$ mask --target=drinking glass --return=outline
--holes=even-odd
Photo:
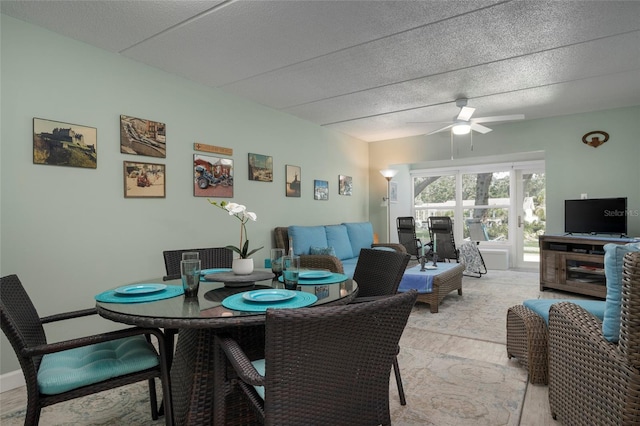
[[[182,260],[186,260],[193,259],[198,260],[199,258],[199,253],[197,252],[183,252],[182,255]]]
[[[287,256],[283,257],[282,269],[283,275],[284,285],[286,289],[293,290],[297,288],[299,276],[300,262],[300,256],[292,255],[294,256]]]
[[[184,293],[186,297],[192,297],[197,296],[199,287],[201,266],[201,261],[198,259],[187,259],[181,261],[181,275]]]
[[[284,254],[284,249],[280,248],[273,248],[270,255],[271,265],[271,269],[277,279],[282,273],[282,265]]]

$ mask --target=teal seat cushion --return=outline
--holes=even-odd
[[[325,227],[328,246],[334,248],[336,255],[340,260],[347,259],[354,257],[354,254],[347,230],[346,226],[342,225],[329,225]]]
[[[604,338],[611,342],[618,342],[619,338],[621,310],[622,285],[623,267],[623,258],[626,253],[640,251],[640,243],[631,243],[624,245],[609,243],[604,246],[605,253],[604,258],[604,265],[606,281],[606,300],[604,317],[603,322],[603,334]]]
[[[288,236],[293,240],[293,250],[295,255],[306,255],[310,254],[310,246],[321,247],[327,247],[329,246],[324,226],[288,226]]]
[[[344,274],[351,278],[353,278],[358,259],[358,257],[356,257],[349,259],[345,259],[341,261],[342,263]]]
[[[156,367],[159,363],[158,356],[153,347],[143,336],[136,336],[97,344],[44,355],[37,376],[37,381],[41,394],[54,395],[119,376]]]
[[[258,373],[264,377],[265,373],[265,359],[259,359],[251,362],[254,367],[258,372]],[[264,401],[265,395],[265,393],[264,386],[254,386],[255,390]]]
[[[566,299],[530,299],[523,302],[524,306],[530,309],[544,319],[545,322],[548,326],[549,320],[549,310],[552,304],[563,302],[570,302],[580,306],[601,320],[602,320],[604,316],[605,302],[603,301],[586,300]]]
[[[343,223],[347,230],[352,249],[353,256],[359,256],[360,250],[363,248],[371,248],[373,241],[373,225],[369,222],[358,222],[354,223]]]

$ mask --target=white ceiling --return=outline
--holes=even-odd
[[[526,120],[635,105],[640,105],[640,1],[455,1],[304,1],[300,0],[224,1],[11,1],[1,0],[0,12],[166,71],[291,114],[366,141],[373,141],[424,134],[441,127],[458,113],[455,98],[469,97],[469,106],[477,108],[474,117],[525,113]],[[407,124],[411,122],[436,122],[431,124]]]

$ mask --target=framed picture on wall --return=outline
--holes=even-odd
[[[395,203],[399,202],[398,201],[398,187],[396,182],[390,182],[389,185],[389,196],[390,202]]]
[[[322,180],[314,180],[314,200],[328,200],[329,196],[328,181]]]
[[[286,165],[286,197],[301,197],[301,168],[298,166]]]
[[[124,194],[125,198],[165,198],[166,194],[165,187],[166,166],[162,164],[143,163],[123,161],[124,179]]]
[[[193,159],[194,180],[193,182],[194,196],[199,197],[216,197],[229,198],[233,197],[233,159],[194,154]]]
[[[139,118],[122,115],[120,117],[120,137],[121,141],[120,148],[120,153],[162,158],[166,158],[166,124]]]
[[[349,176],[339,175],[339,193],[340,195],[351,196],[352,194],[352,177]]]
[[[248,155],[248,179],[253,181],[272,182],[273,180],[273,160],[272,156],[250,153]]]
[[[97,128],[37,118],[33,118],[33,164],[40,164],[97,169]]]

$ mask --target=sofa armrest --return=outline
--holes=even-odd
[[[407,251],[405,247],[401,244],[391,243],[375,243],[371,246],[372,248],[379,247],[387,247],[392,248],[398,252],[403,253],[407,253]]]
[[[337,273],[344,273],[344,271],[342,263],[337,257],[329,255],[300,255],[300,263],[302,268],[317,269],[325,269]]]

